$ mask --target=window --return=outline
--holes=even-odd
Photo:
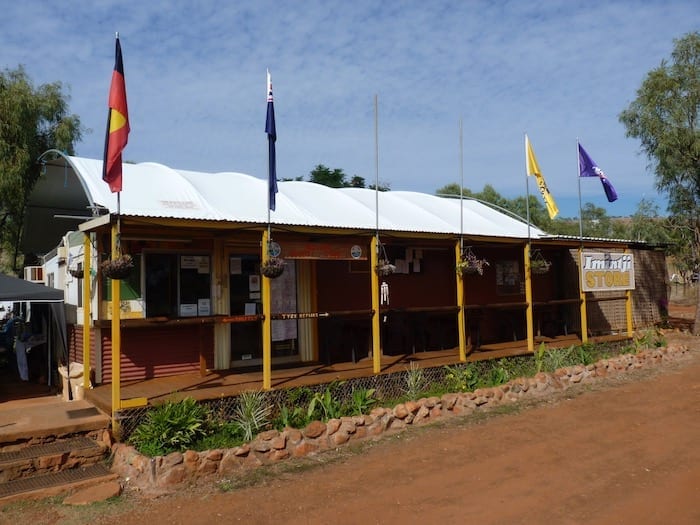
[[[203,316],[211,314],[211,286],[210,257],[206,255],[176,254],[168,253],[150,253],[145,255],[145,299],[146,317],[180,317]]]

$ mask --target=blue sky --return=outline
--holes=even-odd
[[[643,197],[656,202],[665,212],[665,199],[658,195],[637,141],[626,137],[617,115],[633,100],[646,74],[670,56],[674,39],[700,28],[700,9],[696,1],[439,1],[342,1],[328,0],[231,2],[162,0],[30,1],[5,4],[0,30],[0,68],[14,68],[23,63],[36,85],[61,80],[71,96],[70,108],[90,131],[77,146],[78,156],[102,158],[109,85],[114,64],[114,34],[119,31],[123,51],[131,131],[124,158],[135,162],[154,161],[176,168],[203,171],[239,171],[264,179],[267,167],[267,140],[264,132],[266,68],[271,70],[275,98],[278,178],[306,177],[317,164],[343,169],[348,176],[358,175],[373,183],[376,176],[374,98],[378,98],[379,180],[393,189],[433,193],[446,184],[460,182],[459,121],[463,122],[464,186],[479,192],[487,182],[507,198],[526,193],[524,136],[527,132],[549,188],[565,218],[578,216],[577,138],[612,181],[621,199],[609,205],[597,180],[581,180],[582,200],[605,208],[610,216],[632,214]],[[530,193],[538,191],[531,179]]]

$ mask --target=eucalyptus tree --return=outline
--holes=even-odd
[[[41,166],[37,161],[40,155],[50,149],[57,149],[72,155],[75,142],[80,141],[82,134],[80,119],[77,115],[69,114],[68,103],[70,97],[64,91],[60,81],[35,87],[22,65],[15,69],[6,69],[0,72],[0,249],[2,253],[0,260],[0,269],[18,271],[20,263],[19,242],[21,236],[26,203],[30,193],[40,174]]]
[[[642,149],[654,174],[657,189],[668,196],[669,218],[686,230],[689,245],[687,265],[695,268],[700,267],[700,131],[698,120],[700,105],[700,32],[695,31],[675,40],[670,60],[663,60],[659,66],[648,73],[637,92],[637,96],[618,117],[626,128],[627,136],[640,140]],[[696,311],[694,334],[700,333],[700,307]],[[700,300],[700,286],[698,292]]]

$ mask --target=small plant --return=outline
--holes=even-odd
[[[178,402],[169,401],[149,411],[144,422],[138,426],[128,440],[140,452],[150,457],[168,454],[177,451],[185,451],[207,435],[207,422],[209,418],[208,409],[190,397]]]
[[[532,254],[530,260],[530,269],[533,274],[546,274],[549,270],[552,264],[552,263],[544,258],[539,250],[535,250]]]
[[[239,425],[231,421],[225,422],[212,422],[209,429],[210,431],[206,436],[199,440],[193,445],[192,449],[199,451],[230,448],[242,445],[245,441],[241,429]]]
[[[578,363],[585,365],[591,364],[596,361],[593,355],[586,346],[578,346],[576,351],[578,359]]]
[[[103,275],[114,280],[123,279],[129,276],[134,267],[133,258],[129,254],[124,254],[112,259],[107,260],[101,263],[100,267]]]
[[[269,257],[261,266],[261,271],[262,275],[268,278],[276,278],[282,275],[286,263],[283,258],[277,257]]]
[[[425,377],[424,372],[417,364],[416,362],[412,361],[406,371],[404,393],[412,400],[417,399],[427,386],[427,381]]]
[[[491,369],[487,379],[487,386],[497,386],[506,383],[510,379],[510,375],[508,371],[508,364],[506,359],[500,359],[496,365]]]
[[[352,415],[358,415],[367,414],[372,407],[379,401],[374,397],[376,390],[372,388],[369,389],[365,388],[352,389],[352,396],[350,400],[348,409]]]
[[[661,331],[657,329],[654,330],[650,329],[633,339],[634,353],[636,353],[645,348],[656,348],[666,346],[667,343]]]
[[[318,392],[313,395],[311,399],[307,410],[307,414],[310,420],[317,419],[324,421],[342,416],[342,403],[334,396],[334,392],[342,383],[334,380],[323,392]]]
[[[486,259],[478,258],[472,251],[469,246],[462,255],[461,261],[457,263],[456,268],[457,273],[461,275],[471,273],[483,275],[484,269],[491,265]]]
[[[282,405],[278,407],[278,413],[273,426],[279,430],[283,430],[285,428],[303,428],[310,422],[307,416],[307,411],[301,407],[295,406],[291,408],[286,405]]]
[[[278,404],[278,410],[273,424],[276,429],[281,430],[285,428],[304,428],[311,420],[307,408],[313,393],[308,387],[296,387],[287,391],[287,402]]]
[[[544,360],[546,349],[545,344],[542,342],[535,351],[534,355],[536,366],[536,372],[538,373],[544,371]]]
[[[238,398],[238,404],[234,410],[232,421],[241,431],[244,441],[251,441],[256,434],[270,424],[270,417],[272,410],[272,406],[268,404],[265,395],[262,391],[245,391]]]
[[[446,386],[450,392],[465,392],[472,391],[478,386],[478,374],[476,368],[472,362],[463,366],[456,365],[454,366],[445,366],[446,373],[445,378]]]
[[[68,272],[72,277],[80,279],[84,277],[84,271],[82,267],[72,267],[68,269]]]

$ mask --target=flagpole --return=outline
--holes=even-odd
[[[584,246],[583,241],[582,216],[581,174],[580,144],[578,136],[576,140],[577,146],[576,156],[577,162],[577,169],[579,208],[579,238],[580,242],[578,250],[579,282],[579,308],[581,335],[581,340],[583,344],[587,343],[588,339],[587,302],[587,295],[583,288],[583,274],[582,267]]]
[[[374,101],[375,149],[375,236],[371,243],[370,250],[370,267],[372,298],[372,308],[373,312],[372,323],[372,351],[373,373],[378,375],[381,370],[381,337],[379,283],[379,277],[377,272],[377,268],[380,250],[379,225],[379,157],[378,134],[378,97],[375,93]]]
[[[463,243],[464,245],[463,234],[463,201],[464,181],[463,158],[463,119],[460,117],[459,126],[460,168],[460,254],[463,255],[464,250]]]
[[[379,158],[378,135],[378,95],[375,93],[374,101],[375,147],[375,221],[377,245],[377,250],[379,250],[379,187]]]
[[[467,343],[466,329],[464,287],[463,276],[460,272],[456,272],[456,283],[458,314],[458,332],[459,358],[460,362],[466,362],[466,341]],[[455,262],[457,268],[464,256],[463,213],[464,170],[463,169],[463,118],[459,119],[459,141],[460,197],[460,235],[459,244],[456,248]]]
[[[267,203],[267,242],[269,243],[271,240],[271,196],[269,176],[271,168],[271,161],[269,153],[268,156],[268,180]],[[269,69],[267,69],[267,79],[269,83],[270,76]],[[267,251],[269,249],[269,245],[262,248]],[[266,87],[268,91],[271,86],[267,85]],[[269,148],[269,136],[268,138],[268,150]],[[269,96],[269,93],[266,94]]]
[[[526,185],[526,210],[528,234],[527,242],[523,250],[523,265],[525,276],[525,301],[527,306],[525,311],[526,331],[528,351],[534,352],[533,304],[532,296],[531,267],[531,258],[532,254],[531,245],[531,227],[529,199],[529,165],[529,154],[531,146],[527,135],[525,132],[525,147]]]

